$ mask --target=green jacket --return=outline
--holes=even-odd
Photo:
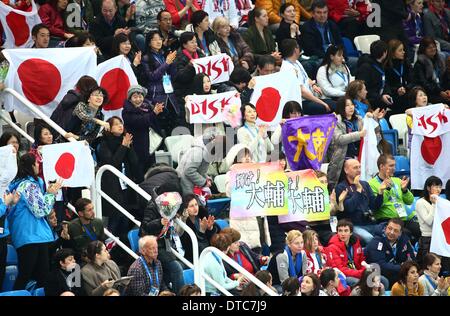
[[[93,240],[88,234],[85,227],[83,227],[79,218],[76,218],[70,222],[68,229],[69,229],[70,241],[71,239],[73,250],[78,254],[82,254],[83,250],[87,248],[88,244]],[[90,225],[87,225],[87,228],[92,237],[104,242],[107,238],[104,232],[103,222],[99,219],[95,218]]]
[[[264,28],[264,41],[255,25],[251,25],[248,29],[242,36],[244,40],[249,46],[252,52],[255,56],[260,55],[265,55],[270,54],[274,52],[276,48],[276,44],[272,33],[268,27]]]
[[[414,196],[409,190],[405,193],[402,192],[401,187],[401,178],[391,177],[394,184],[390,190],[385,190],[383,196],[383,204],[379,209],[375,211],[374,215],[377,220],[382,219],[399,218],[398,214],[394,206],[394,202],[392,201],[391,197],[402,202],[406,211],[406,205],[411,205],[414,201]],[[375,196],[377,196],[381,183],[377,175],[370,180],[369,183]],[[410,216],[406,217],[402,217],[402,220],[406,220],[410,218],[414,214],[410,214]]]

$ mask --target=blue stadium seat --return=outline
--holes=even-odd
[[[219,219],[215,220],[215,223],[219,226],[221,230],[225,228],[229,227],[229,224],[227,220],[222,219]]]
[[[385,295],[383,296],[391,296],[391,291],[385,291]]]
[[[393,146],[393,150],[392,155],[397,155],[398,151],[398,131],[394,129],[391,129],[387,130],[383,130],[383,135],[384,139],[388,142]]]
[[[183,272],[184,284],[187,285],[194,284],[194,270],[192,269],[185,269],[187,270],[183,270]]]
[[[16,265],[17,267],[18,263],[18,260],[17,253],[14,247],[10,244],[8,244],[7,247],[7,253],[6,266]]]
[[[408,218],[414,211],[415,213],[415,207],[417,200],[421,197],[414,197],[414,201],[413,204],[409,205],[406,205],[406,210]]]
[[[6,266],[5,271],[5,275],[4,280],[2,286],[2,291],[12,291],[14,287],[14,285],[18,275],[18,267],[14,265],[10,265],[12,266]]]
[[[130,230],[128,234],[128,241],[129,239],[131,249],[136,253],[138,253],[139,249],[139,229],[132,229],[134,230]]]
[[[45,292],[44,288],[38,288],[32,292],[31,293],[32,296],[45,296]]]
[[[394,156],[396,163],[396,170],[395,168],[394,176],[399,177],[408,176],[409,178],[410,172],[410,164],[408,158],[404,156]]]
[[[384,118],[383,118],[379,120],[379,123],[382,131],[384,132],[385,130],[389,130],[390,128],[388,123],[386,119]]]
[[[351,40],[345,37],[342,37],[342,40],[344,45],[345,55],[348,57],[359,57],[360,55],[358,51],[356,49],[354,45]]]
[[[207,203],[208,213],[211,215],[215,216],[216,218],[230,215],[228,213],[229,207],[231,200],[230,198],[221,198],[219,199],[208,200]]]
[[[31,296],[31,293],[25,290],[17,290],[15,291],[11,291],[0,293],[0,296]]]

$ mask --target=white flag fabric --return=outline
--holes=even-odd
[[[234,69],[234,65],[231,57],[226,54],[222,53],[222,54],[215,55],[207,57],[195,59],[193,61],[193,65],[197,73],[206,73],[209,77],[212,84],[224,82],[229,80],[230,75]]]
[[[4,48],[28,48],[33,46],[31,31],[33,27],[41,22],[36,5],[33,0],[31,0],[32,8],[30,12],[15,9],[7,5],[0,1],[0,21],[3,27],[5,34],[5,42],[3,45]]]
[[[442,103],[421,108],[412,109],[413,120],[413,124],[411,148],[411,188],[417,190],[423,190],[424,184],[427,178],[433,175],[439,177],[445,184],[450,178],[450,170],[449,166],[450,156],[450,110],[446,109]]]
[[[377,148],[377,139],[375,129],[379,124],[372,118],[366,116],[363,120],[363,125],[367,132],[361,143],[360,155],[361,171],[361,180],[367,181],[371,179],[378,171],[377,160],[380,155]]]
[[[46,115],[50,116],[58,104],[70,89],[73,89],[80,78],[85,75],[94,76],[96,67],[96,55],[92,47],[83,47],[79,48],[66,48],[62,50],[59,48],[35,49],[9,49],[3,50],[3,54],[8,61],[10,65],[5,82],[6,87],[11,88],[15,90],[26,98]],[[10,111],[16,109],[21,112],[29,114],[34,117],[37,117],[18,101],[13,98],[10,94],[5,94],[5,110]]]
[[[8,187],[10,182],[14,179],[17,173],[18,168],[17,167],[17,162],[16,153],[13,152],[13,145],[8,145],[6,146],[0,147],[0,198],[3,198],[3,195]]]
[[[255,83],[254,90],[250,102],[255,105],[258,116],[256,123],[258,125],[266,124],[270,126],[272,130],[279,124],[282,118],[282,112],[285,104],[289,101],[298,101],[301,105],[301,92],[298,84],[298,80],[293,72],[279,72],[273,74],[255,77]]]
[[[207,123],[216,123],[224,121],[224,115],[223,111],[226,106],[231,105],[240,110],[241,100],[236,91],[231,91],[218,94],[200,95],[189,95],[187,98],[186,107],[189,113],[190,122],[191,124],[198,123],[206,124]]]
[[[121,114],[124,102],[127,98],[127,94],[128,90],[131,85],[137,85],[138,83],[137,79],[128,60],[123,55],[119,55],[104,62],[98,65],[97,68],[95,77],[99,85],[108,91],[109,102],[103,106],[104,121],[113,116],[117,116],[121,117]]]
[[[436,204],[433,224],[431,241],[430,252],[434,253],[441,256],[450,257],[450,201],[439,197]]]
[[[43,170],[44,178],[48,181],[54,181],[61,178],[65,187],[81,187],[90,186],[94,180],[94,162],[88,145],[83,141],[76,142],[73,142],[42,146]]]

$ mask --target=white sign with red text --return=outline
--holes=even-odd
[[[231,91],[218,94],[200,95],[189,95],[187,98],[186,107],[190,114],[190,118],[189,122],[192,124],[199,123],[203,124],[206,123],[216,123],[224,121],[224,115],[223,110],[229,105],[235,105],[239,109],[241,105],[241,100],[238,93],[235,91]]]
[[[208,75],[210,79],[212,84],[224,82],[229,80],[230,75],[234,69],[234,65],[231,57],[226,54],[220,54],[211,56],[197,59],[193,59],[193,65],[197,73],[204,73]]]

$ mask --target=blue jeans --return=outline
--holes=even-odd
[[[362,225],[354,226],[353,233],[359,236],[362,241],[363,241],[364,245],[367,245],[373,238],[373,236],[378,226],[379,225],[373,224],[375,225]]]

